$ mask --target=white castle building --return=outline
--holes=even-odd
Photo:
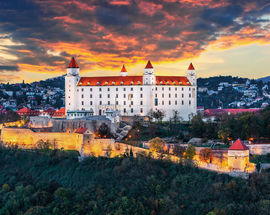
[[[191,62],[188,68],[186,76],[156,76],[152,65],[149,60],[142,76],[129,76],[124,65],[119,76],[93,77],[80,77],[78,64],[73,57],[67,69],[67,74],[65,78],[65,105],[66,115],[68,119],[79,118],[96,115],[107,115],[117,112],[122,116],[147,116],[152,109],[154,111],[159,110],[165,112],[165,121],[172,117],[175,110],[178,111],[180,117],[185,120],[189,120],[197,111],[197,81],[194,67]]]

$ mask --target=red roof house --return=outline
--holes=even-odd
[[[81,134],[84,134],[87,130],[87,128],[83,127],[78,128],[75,132],[75,133]]]
[[[62,108],[54,112],[53,117],[54,118],[65,118],[65,108]]]
[[[38,116],[39,115],[39,111],[33,110],[30,109],[25,107],[26,108],[23,108],[17,111],[17,113],[21,116]]]

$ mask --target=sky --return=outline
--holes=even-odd
[[[146,1],[138,0],[2,0],[0,4],[0,82],[8,82],[12,83],[24,81],[29,82],[64,75],[71,57],[75,57],[80,67],[81,76],[98,76],[119,75],[122,66],[124,63],[129,75],[141,75],[148,59],[152,61],[156,75],[185,75],[191,61],[194,65],[198,77],[205,77],[225,75],[253,78],[270,76],[270,0],[150,0]]]

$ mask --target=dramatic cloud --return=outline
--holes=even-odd
[[[219,0],[150,0],[146,1],[138,0],[91,0],[87,1],[79,0],[10,0],[12,1],[0,1],[0,71],[28,72],[45,73],[60,73],[72,55],[78,57],[80,64],[84,71],[103,68],[120,68],[123,63],[133,64],[150,59],[154,61],[172,61],[195,58],[200,54],[210,45],[217,49],[226,49],[236,46],[254,43],[266,44],[270,42],[269,22],[270,6],[269,1],[265,0],[258,1],[250,0]]]

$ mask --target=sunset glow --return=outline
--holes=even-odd
[[[29,82],[66,74],[65,69],[72,56],[76,57],[84,76],[118,75],[124,63],[130,75],[142,74],[147,60],[151,60],[158,75],[184,75],[190,62],[193,62],[199,77],[205,77],[219,75],[229,75],[253,78],[268,76],[270,64],[269,58],[270,50],[270,5],[267,0],[258,1],[244,0],[236,1],[222,0],[218,1],[208,0],[169,0],[159,1],[151,0],[147,1],[135,0],[104,0],[100,1],[64,0],[22,0],[18,1],[4,1],[0,3],[0,82]]]

